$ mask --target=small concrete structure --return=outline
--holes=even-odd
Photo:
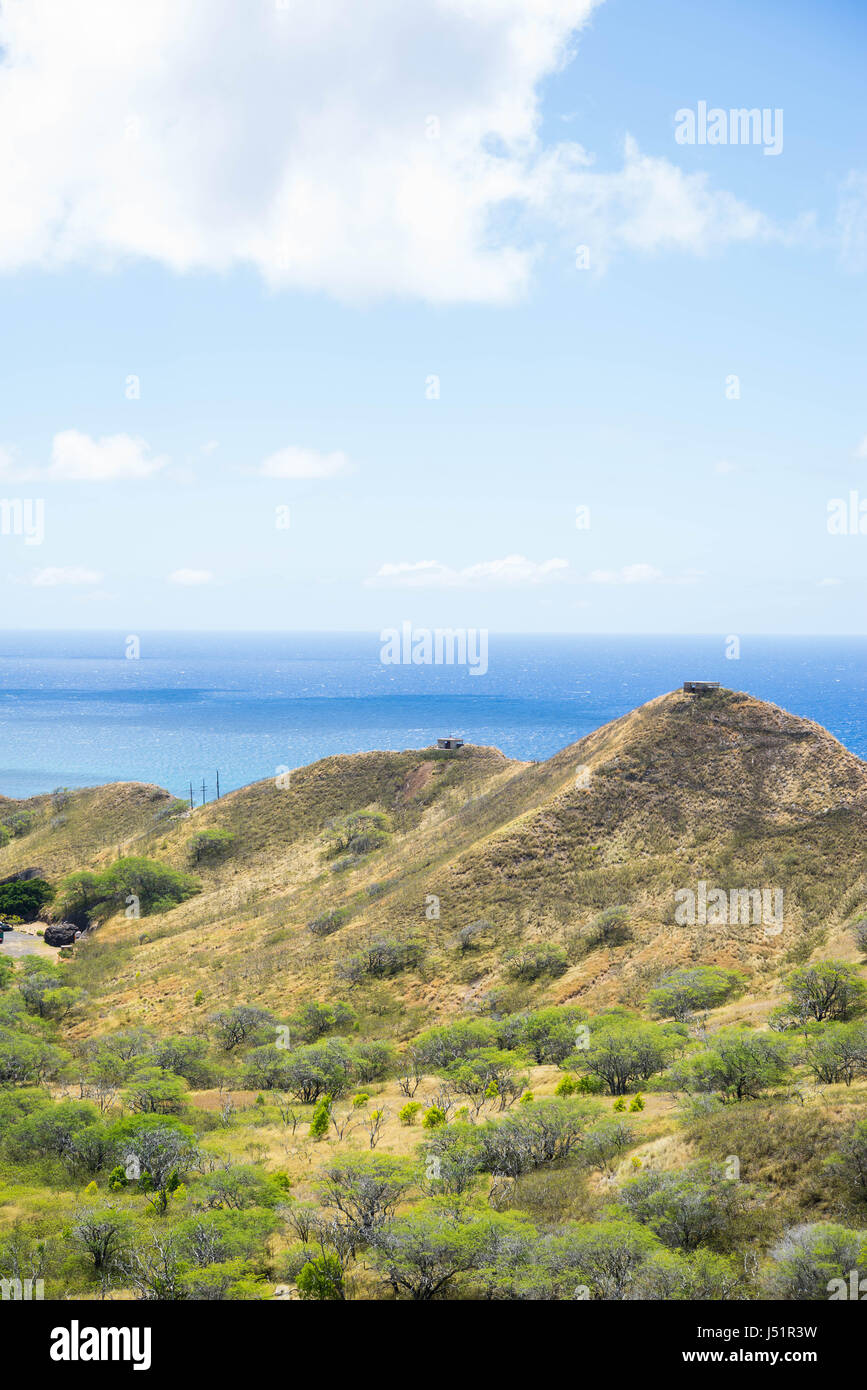
[[[465,745],[463,738],[452,736],[445,738],[441,738],[437,740],[437,745],[438,749],[457,749]]]
[[[698,681],[685,681],[683,684],[683,693],[699,694],[712,692],[721,689],[720,682]]]

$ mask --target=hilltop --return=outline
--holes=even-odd
[[[808,959],[819,950],[851,958],[855,950],[843,929],[865,898],[867,766],[819,726],[745,694],[721,690],[709,695],[665,694],[535,765],[516,761],[491,748],[378,752],[327,758],[279,779],[252,784],[192,812],[159,788],[124,783],[0,805],[0,821],[21,814],[33,824],[0,849],[0,878],[35,868],[53,884],[72,870],[103,869],[123,855],[143,856],[197,877],[202,891],[168,911],[128,921],[121,913],[104,921],[77,952],[72,970],[84,985],[99,977],[99,1009],[88,1009],[74,1027],[81,1035],[132,1022],[173,1027],[221,1004],[250,999],[287,1010],[306,998],[350,993],[381,1031],[399,1036],[458,1013],[566,1002],[594,1007],[638,1001],[666,967],[697,961],[741,969],[760,999],[784,963]],[[702,883],[723,889],[783,889],[783,930],[768,934],[762,922],[682,926],[675,922],[675,893]],[[347,978],[347,964],[378,937],[405,948],[395,970]],[[218,855],[195,862],[190,843],[204,832],[226,832]],[[615,907],[625,909],[612,931],[600,930],[599,915]],[[340,839],[351,816],[363,832],[348,848]]]

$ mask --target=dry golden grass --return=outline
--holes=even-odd
[[[305,999],[348,997],[379,1036],[408,1036],[426,1023],[485,1008],[490,991],[499,991],[512,1008],[575,1001],[594,1010],[622,1001],[639,1007],[660,969],[705,962],[740,970],[750,979],[750,998],[731,1004],[728,1020],[762,1024],[775,999],[781,969],[820,953],[860,959],[846,926],[861,910],[867,891],[867,767],[819,727],[747,696],[723,692],[712,697],[662,696],[537,765],[511,762],[496,750],[468,747],[443,758],[428,750],[332,757],[293,773],[288,788],[259,782],[184,816],[159,790],[128,784],[73,794],[52,829],[50,797],[32,803],[46,822],[0,852],[8,871],[38,862],[49,874],[106,863],[122,847],[189,871],[189,839],[199,829],[222,828],[236,835],[233,851],[223,864],[195,867],[203,892],[167,913],[133,922],[114,918],[77,952],[71,973],[100,1000],[72,1028],[74,1038],[132,1022],[188,1031],[225,1003],[255,1001],[285,1018]],[[785,927],[780,937],[767,936],[762,925],[676,927],[674,892],[703,880],[720,887],[775,886],[785,890]],[[374,933],[424,939],[428,956],[422,968],[352,991],[335,974],[340,962]],[[392,829],[387,844],[338,871],[328,853],[328,825],[337,817],[359,809],[383,813]],[[570,957],[565,975],[516,984],[504,966],[505,953],[533,941],[562,944]],[[601,908],[618,904],[628,906],[632,939],[614,948],[588,948],[586,928]],[[313,918],[338,908],[347,911],[347,922],[329,937],[313,937],[306,927]],[[462,954],[455,943],[459,929],[480,918],[491,925],[477,949]],[[576,768],[590,768],[589,788],[576,784]],[[439,918],[425,915],[432,895],[439,899]]]

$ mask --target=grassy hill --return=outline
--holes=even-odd
[[[52,882],[69,870],[104,866],[120,854],[138,854],[197,875],[203,891],[169,912],[129,922],[120,914],[102,923],[73,966],[86,984],[89,958],[100,959],[100,1010],[77,1025],[84,1032],[121,1020],[174,1023],[187,1016],[199,991],[209,1008],[251,992],[268,1004],[291,1003],[312,989],[331,989],[342,962],[375,936],[422,942],[425,958],[398,979],[356,986],[382,1010],[429,1022],[497,995],[511,1004],[576,1001],[592,1006],[634,999],[665,966],[697,960],[746,969],[760,994],[782,960],[797,961],[826,948],[853,953],[843,928],[865,899],[867,767],[821,728],[744,694],[722,692],[707,697],[666,694],[539,764],[518,764],[492,749],[469,747],[444,755],[431,750],[335,756],[292,773],[286,787],[272,780],[241,789],[192,812],[157,789],[129,784],[68,793],[59,812],[48,797],[15,805],[36,814],[37,827],[0,850],[0,878],[36,864]],[[701,881],[718,888],[782,888],[785,929],[769,936],[761,924],[676,926],[674,894]],[[335,854],[329,826],[355,813],[379,814],[386,828],[380,846],[358,854]],[[563,949],[568,963],[562,974],[521,981],[505,957],[545,943]],[[594,941],[594,919],[613,904],[627,908],[628,937],[612,943]],[[215,829],[234,836],[217,862],[192,861],[193,836]],[[458,946],[459,930],[481,920],[489,924],[468,952]],[[340,924],[327,937],[310,933],[309,924],[331,913]]]
[[[37,870],[57,892],[45,915],[62,915],[69,873],[114,886],[91,931],[44,976],[44,960],[0,973],[0,1271],[42,1260],[56,1290],[126,1297],[431,1297],[399,1281],[430,1244],[447,1264],[463,1241],[467,1260],[435,1296],[572,1297],[577,1282],[594,1298],[822,1297],[827,1273],[867,1257],[867,994],[855,921],[867,914],[867,767],[819,726],[742,693],[661,696],[540,763],[518,763],[489,748],[368,753],[326,759],[191,811],[159,788],[124,784],[0,804],[0,880]],[[372,1175],[400,1191],[377,1230],[316,1225],[338,1188],[344,1216]],[[155,1168],[148,1126],[179,1148],[174,1178],[159,1195],[116,1169],[129,1143]],[[123,1226],[110,1276],[64,1253],[69,1229],[85,1251],[91,1221]],[[153,864],[184,900],[127,916],[123,874],[143,875]],[[659,1002],[653,990],[711,966],[725,987],[682,1012]],[[797,967],[815,988],[829,968],[852,998],[799,1014],[793,1003]],[[677,906],[700,886],[726,894],[727,917],[685,923]],[[750,890],[782,895],[782,920],[740,911]],[[163,1231],[171,1233],[173,1291],[155,1293],[153,1261],[167,1263]],[[631,1071],[609,1074],[606,1047],[629,1054]],[[677,1224],[705,1212],[700,1236]],[[626,1282],[610,1286],[611,1250]]]

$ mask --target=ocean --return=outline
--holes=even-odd
[[[717,680],[822,723],[851,750],[867,759],[867,638],[743,637],[738,659],[728,659],[725,637],[531,636],[489,634],[488,671],[474,677],[466,666],[382,664],[380,633],[141,633],[139,658],[127,658],[127,634],[107,632],[0,634],[0,795],[21,798],[55,789],[129,780],[157,783],[179,796],[214,797],[218,770],[222,792],[332,754],[423,747],[452,732],[520,759],[544,759],[592,730],[688,679]]]

